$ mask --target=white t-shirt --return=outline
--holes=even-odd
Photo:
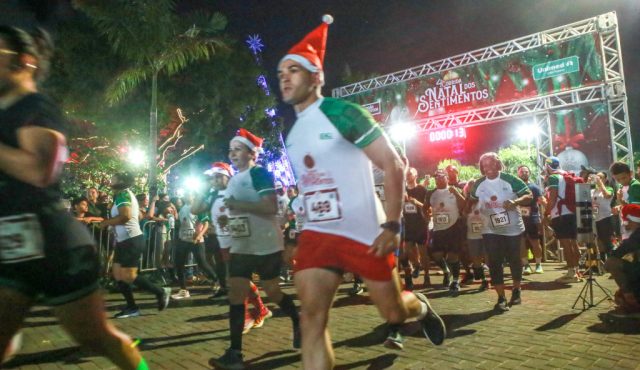
[[[434,225],[433,231],[439,231],[446,230],[455,225],[460,216],[460,214],[455,195],[450,192],[448,188],[443,189],[436,189],[429,191],[427,196],[429,200],[432,211],[432,217]]]
[[[611,202],[612,198],[605,198],[601,190],[597,188],[591,190],[592,204],[592,211],[596,222],[606,218],[612,216]],[[612,188],[608,187],[606,188],[612,196],[616,196],[615,195]]]
[[[486,227],[487,219],[480,210],[480,203],[476,203],[472,210],[467,216],[467,239],[472,240],[482,239],[482,234]]]
[[[213,228],[221,249],[227,249],[231,247],[231,235],[227,224],[229,216],[228,209],[224,203],[224,199],[226,192],[225,190],[212,191],[210,203],[211,203],[211,221],[214,227]],[[221,221],[224,226],[221,226]]]
[[[380,225],[386,218],[382,204],[375,191],[372,164],[363,149],[384,134],[380,127],[365,109],[355,104],[332,98],[321,98],[299,113],[297,119],[286,140],[287,152],[293,167],[299,189],[299,197],[304,204],[305,214],[304,230],[311,230],[322,233],[342,236],[370,246],[381,231]]]
[[[110,213],[112,218],[117,217],[119,214],[118,208],[124,206],[129,206],[131,209],[131,218],[123,225],[116,225],[115,228],[117,242],[121,242],[134,237],[138,236],[142,234],[140,227],[138,218],[139,214],[139,207],[137,199],[129,189],[122,190],[114,195],[114,202]]]
[[[518,207],[507,211],[503,206],[504,202],[508,200],[514,200],[527,193],[531,193],[528,187],[521,179],[506,173],[500,172],[499,176],[494,179],[490,179],[483,177],[476,182],[470,194],[471,199],[478,201],[481,212],[487,219],[483,234],[492,234],[510,236],[516,236],[522,234],[525,230],[525,226]]]

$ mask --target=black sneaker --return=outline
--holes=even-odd
[[[217,359],[213,358],[209,360],[209,365],[217,369],[221,369],[240,370],[245,369],[243,361],[243,356],[241,352],[230,348],[225,351],[226,352],[222,356]]]
[[[296,349],[300,349],[301,347],[301,331],[299,325],[295,325],[293,329],[293,348]]]
[[[405,281],[405,283],[404,290],[409,291],[413,291],[414,287],[412,276],[409,274],[410,275],[406,275],[404,279]]]
[[[361,294],[365,291],[364,290],[361,284],[357,283],[354,283],[353,287],[348,291],[348,294],[351,296],[356,296]]]
[[[443,281],[442,285],[444,290],[445,289],[448,289],[450,284],[450,274],[448,271],[444,273]]]
[[[388,336],[386,339],[384,343],[384,347],[392,349],[401,350],[403,349],[404,338],[400,331],[396,329],[390,329],[389,332]]]
[[[157,297],[158,303],[158,311],[162,311],[167,308],[168,305],[170,300],[171,294],[171,288],[169,287],[164,287],[166,288],[161,288],[163,289],[163,293]]]
[[[140,316],[141,315],[140,311],[138,307],[128,308],[129,307],[125,308],[121,311],[115,314],[114,317],[116,319],[121,319]]]
[[[446,337],[446,329],[445,325],[443,321],[438,314],[434,311],[429,302],[426,296],[420,293],[415,293],[416,297],[421,301],[427,305],[428,311],[425,317],[420,320],[421,325],[424,336],[434,344],[437,345],[441,345],[444,341]]]
[[[459,294],[460,290],[460,286],[458,281],[454,281],[450,284],[449,288],[449,292],[452,297],[457,297]]]
[[[420,267],[416,267],[413,271],[412,273],[412,277],[414,278],[418,278],[420,273]]]
[[[521,304],[521,289],[519,288],[512,290],[512,295],[509,304],[510,306],[514,305],[518,305]]]
[[[479,288],[480,291],[484,291],[488,289],[489,289],[489,281],[485,279],[483,279]]]
[[[498,300],[498,301],[494,307],[495,310],[501,313],[504,312],[509,311],[509,307],[507,304],[506,298],[504,296],[500,296]]]

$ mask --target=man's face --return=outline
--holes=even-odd
[[[521,167],[518,171],[518,177],[525,182],[529,182],[528,181],[530,177],[530,172],[529,168],[525,167]]]
[[[282,98],[285,103],[295,106],[309,99],[316,89],[318,81],[318,76],[304,68],[301,64],[292,60],[284,60],[279,66],[278,75],[280,90],[282,94]]]
[[[296,191],[295,187],[292,186],[287,188],[287,196],[290,198],[292,198],[296,196],[297,195],[297,191]]]
[[[435,177],[435,179],[436,185],[438,189],[443,189],[447,187],[448,185],[448,179],[446,174],[437,174]]]
[[[217,190],[222,190],[226,189],[229,179],[227,176],[219,173],[215,173],[210,177],[211,181],[212,187]]]
[[[407,172],[406,177],[406,181],[410,183],[412,183],[416,180],[417,176],[417,172],[414,168],[410,168]]]
[[[98,193],[97,189],[93,188],[91,188],[87,190],[87,198],[93,203],[95,203],[98,197]]]
[[[251,161],[255,159],[255,154],[244,144],[236,140],[232,140],[230,143],[229,154],[229,158],[232,163],[238,170],[243,170],[247,169]]]
[[[616,181],[617,182],[623,186],[628,186],[632,180],[632,176],[631,172],[625,172],[617,174],[613,174],[613,176]]]

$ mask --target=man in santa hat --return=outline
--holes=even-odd
[[[605,263],[605,268],[615,280],[619,288],[615,295],[615,300],[618,305],[616,310],[609,312],[610,315],[617,317],[627,317],[640,318],[640,205],[636,204],[627,204],[622,207],[621,214],[623,222],[623,227],[629,233],[629,237],[623,240],[618,247],[612,253]]]
[[[420,321],[425,336],[436,344],[442,344],[446,335],[444,323],[431,307],[426,297],[419,293],[401,292],[394,254],[400,240],[400,221],[403,199],[405,165],[385,133],[366,110],[359,106],[341,100],[323,97],[321,91],[324,81],[323,63],[328,27],[332,20],[332,16],[324,16],[322,24],[310,33],[281,59],[278,68],[279,85],[284,102],[293,105],[298,118],[286,140],[287,151],[295,172],[306,215],[304,228],[299,238],[294,281],[301,301],[302,359],[304,368],[326,369],[333,367],[335,360],[327,327],[328,313],[337,289],[342,280],[342,273],[348,271],[360,275],[367,285],[370,297],[390,326],[390,334],[384,345],[395,348],[403,348],[403,339],[399,329],[406,319],[414,317]],[[372,169],[372,163],[384,172],[384,186],[387,205],[385,211],[375,193]]]
[[[262,286],[272,302],[276,303],[284,313],[291,318],[293,326],[293,348],[300,348],[300,334],[298,313],[291,297],[280,290],[279,277],[283,259],[283,242],[281,229],[276,218],[278,208],[273,174],[255,163],[262,150],[262,139],[241,128],[230,142],[229,159],[239,172],[229,179],[225,194],[224,204],[229,213],[226,225],[231,235],[230,255],[228,264],[229,274],[229,291],[228,296],[230,307],[229,319],[231,343],[223,356],[210,359],[210,365],[217,368],[228,369],[244,368],[242,350],[242,337],[245,321],[245,300],[250,290],[250,284],[253,272],[260,276]]]

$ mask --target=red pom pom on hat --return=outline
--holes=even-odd
[[[244,128],[240,128],[237,132],[235,137],[230,140],[232,141],[236,140],[244,144],[250,148],[250,149],[262,154],[263,150],[262,149],[263,139],[253,134]]]
[[[333,17],[330,15],[324,15],[322,18],[323,23],[305,36],[302,40],[292,47],[287,54],[281,59],[280,63],[285,60],[289,59],[300,63],[303,67],[312,72],[317,72],[323,69],[323,65],[326,48],[328,29],[329,24],[333,23]]]

